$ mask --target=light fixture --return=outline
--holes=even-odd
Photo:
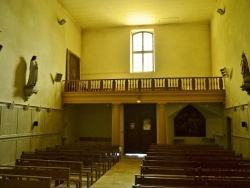
[[[56,75],[54,79],[54,82],[60,82],[62,78],[63,74],[59,73],[56,73]]]
[[[42,108],[41,106],[39,107],[37,107],[36,110],[38,112],[40,112]]]
[[[58,20],[58,22],[60,25],[64,25],[66,22],[66,20],[64,19],[60,19],[62,20]]]
[[[224,78],[228,78],[229,76],[228,72],[226,68],[226,67],[222,68],[221,67],[220,71],[222,75]]]
[[[2,50],[3,46],[4,45],[0,44],[0,52]],[[0,30],[0,32],[1,32],[1,31]]]
[[[7,105],[8,109],[13,110],[13,109],[15,105],[14,100],[13,103],[10,103]]]
[[[38,121],[34,121],[33,124],[33,126],[38,126]]]
[[[239,105],[240,108],[243,112],[244,110],[244,105]]]
[[[51,111],[51,107],[47,109],[47,112],[50,113]]]
[[[220,8],[216,10],[218,11],[217,12],[221,15],[224,15],[225,13],[225,8],[224,10]]]
[[[24,111],[28,111],[29,109],[29,103],[27,106],[26,104],[23,108]]]
[[[138,103],[141,103],[141,99],[139,95],[136,102]]]
[[[247,122],[243,121],[241,123],[242,127],[248,128],[247,127]]]

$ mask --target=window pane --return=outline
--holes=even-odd
[[[133,51],[142,51],[142,33],[136,33],[138,34],[134,34],[133,37]]]
[[[153,42],[152,34],[150,33],[144,33],[144,39],[143,37],[144,42],[143,40],[144,44],[144,50],[149,51],[150,50],[151,51],[152,50]]]
[[[151,53],[145,53],[143,57],[144,57],[144,70],[145,72],[152,71],[153,71],[153,54]]]
[[[142,54],[134,54],[133,57],[133,72],[142,72]]]

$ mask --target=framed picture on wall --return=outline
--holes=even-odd
[[[66,79],[69,80],[80,80],[80,58],[68,49],[67,48],[66,63]]]

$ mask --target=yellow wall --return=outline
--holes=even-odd
[[[248,104],[250,101],[250,97],[246,91],[242,91],[240,87],[241,87],[243,79],[241,73],[241,55],[244,51],[249,63],[250,59],[250,24],[249,20],[250,14],[249,10],[250,8],[250,0],[241,0],[237,1],[233,0],[221,0],[218,5],[218,8],[225,8],[225,14],[221,15],[215,12],[211,24],[211,35],[212,57],[212,71],[214,76],[220,75],[219,69],[223,67],[227,68],[230,74],[230,77],[225,79],[226,99],[225,105],[226,109],[225,113],[226,117],[232,118],[232,144],[233,148],[236,152],[243,153],[243,157],[249,157],[250,153],[250,131],[249,127],[250,123],[250,109]],[[247,128],[241,127],[241,122],[243,121],[247,122],[248,126]],[[240,105],[244,105],[244,110],[240,110]],[[236,111],[233,111],[233,106],[236,106]],[[225,125],[224,130],[229,129]]]
[[[62,129],[66,128],[66,134],[72,139],[79,135],[74,123],[78,124],[80,121],[74,119],[78,109],[67,111],[66,125],[64,121],[64,114],[61,102],[61,84],[52,82],[51,76],[58,72],[64,74],[63,79],[65,78],[66,66],[66,49],[69,49],[81,58],[81,79],[144,77],[176,77],[199,76],[221,76],[219,68],[226,66],[231,73],[230,78],[225,79],[226,97],[226,108],[225,115],[232,118],[233,149],[244,154],[248,158],[250,154],[250,128],[241,128],[241,122],[245,121],[250,125],[250,109],[248,105],[250,98],[245,91],[241,91],[242,77],[240,70],[241,52],[245,52],[250,61],[250,34],[249,12],[250,4],[249,0],[221,0],[217,7],[225,8],[226,12],[222,17],[215,10],[212,18],[211,27],[209,23],[174,24],[146,27],[154,29],[155,35],[155,51],[156,69],[155,73],[135,74],[129,74],[129,48],[130,30],[138,28],[132,27],[114,28],[85,31],[81,32],[81,29],[55,0],[43,0],[38,2],[33,0],[1,0],[0,5],[0,43],[4,46],[0,54],[0,67],[1,73],[0,86],[1,90],[0,101],[0,115],[1,119],[0,126],[0,164],[9,164],[13,162],[14,158],[19,156],[21,151],[33,150],[37,148],[43,148],[49,144],[55,145],[61,142],[61,137],[64,133]],[[37,86],[39,93],[31,96],[28,101],[24,101],[24,95],[23,88],[26,84],[29,72],[29,63],[32,55],[36,55],[39,66],[39,72]],[[225,125],[217,129],[214,127],[223,121],[220,116],[207,118],[211,126],[207,131],[211,137],[218,129],[218,134],[225,132],[228,129]],[[176,107],[166,105],[167,126],[171,126],[172,120],[169,116],[169,109],[173,113],[178,110],[178,103]],[[7,109],[7,104],[15,102],[14,110]],[[68,22],[64,25],[59,25],[57,21],[63,18]],[[29,111],[24,111],[22,107],[27,104],[31,105]],[[32,127],[33,121],[39,121],[39,127]],[[38,106],[43,107],[41,112],[35,111]],[[171,133],[167,132],[167,139],[171,139]],[[121,139],[122,137],[122,122],[123,118],[121,116]],[[239,109],[239,105],[244,105],[244,110]],[[82,132],[87,131],[82,127],[78,127]],[[236,106],[236,112],[232,111],[232,106]],[[52,112],[46,112],[51,106]],[[225,147],[226,142],[224,137],[223,143]]]
[[[174,139],[183,139],[185,144],[193,144],[195,143],[200,144],[204,144],[203,137],[175,137],[174,134],[174,119],[177,114],[184,108],[188,105],[192,105],[195,108],[205,117],[206,121],[206,137],[209,138],[213,138],[215,139],[215,143],[221,145],[221,142],[223,142],[215,137],[217,136],[221,137],[222,135],[224,138],[224,133],[222,128],[223,120],[223,104],[215,103],[200,103],[194,104],[196,103],[187,104],[183,103],[181,104],[167,104],[166,106],[167,126],[166,124],[167,130],[166,128],[167,142],[170,143],[174,143]]]
[[[62,73],[64,80],[66,69],[66,49],[68,48],[81,58],[81,28],[76,24],[59,4],[56,0],[43,0],[39,1],[33,0],[0,0],[0,44],[4,46],[0,53],[0,68],[1,72],[0,85],[1,92],[0,97],[0,164],[13,164],[16,157],[19,158],[22,151],[33,151],[38,148],[43,148],[57,144],[61,144],[61,137],[64,133],[64,113],[61,101],[61,83],[53,83],[51,75],[54,77],[56,73]],[[37,88],[39,92],[31,96],[28,101],[25,101],[24,91],[24,87],[28,80],[30,59],[33,55],[37,56],[38,67],[39,65]],[[68,22],[64,25],[59,25],[57,20],[63,18]],[[14,110],[8,109],[7,106],[14,101]],[[22,110],[24,105],[28,105],[31,107],[26,111]],[[34,121],[38,121],[39,125],[36,127],[32,126]],[[37,112],[36,108],[42,106],[41,112]],[[47,112],[48,107],[52,109],[52,112]]]
[[[100,137],[111,138],[112,136],[112,105],[110,104],[83,104],[81,105],[78,104],[74,105],[66,105],[65,107],[66,119],[65,118],[66,129],[65,134],[69,137],[69,141],[76,141],[81,137]],[[70,126],[69,128],[66,126]]]
[[[14,0],[4,0],[0,2],[0,16],[1,20],[0,25],[0,42],[4,47],[0,53],[1,73],[0,85],[2,86],[0,98],[0,102],[10,102],[14,101],[18,104],[29,104],[35,106],[39,106],[57,108],[61,109],[61,94],[60,96],[61,86],[58,82],[53,84],[51,77],[57,73],[62,73],[65,79],[66,65],[66,49],[68,48],[81,58],[81,28],[76,25],[56,0],[45,0],[41,1],[27,0],[18,1]],[[37,85],[38,93],[31,96],[27,102],[24,101],[25,98],[23,89],[27,81],[29,73],[29,63],[33,55],[36,55],[39,68]],[[62,19],[63,18],[68,22],[64,25],[58,24],[58,19]]]
[[[193,23],[189,24],[180,24],[166,25],[143,27],[146,28],[150,28],[154,29],[155,37],[155,73],[131,74],[129,73],[130,69],[129,65],[130,65],[130,30],[141,28],[139,27],[133,27],[115,28],[96,30],[82,31],[82,56],[81,77],[83,79],[115,78],[129,78],[133,77],[137,78],[168,77],[211,76],[212,72],[211,73],[210,27],[209,23]]]

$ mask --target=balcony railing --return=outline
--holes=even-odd
[[[222,77],[190,77],[182,78],[143,78],[135,79],[137,78],[125,79],[108,79],[86,80],[64,80],[64,92],[136,92],[157,91],[197,91],[201,90],[202,91],[207,90],[205,91],[212,90],[224,90],[224,83]]]

